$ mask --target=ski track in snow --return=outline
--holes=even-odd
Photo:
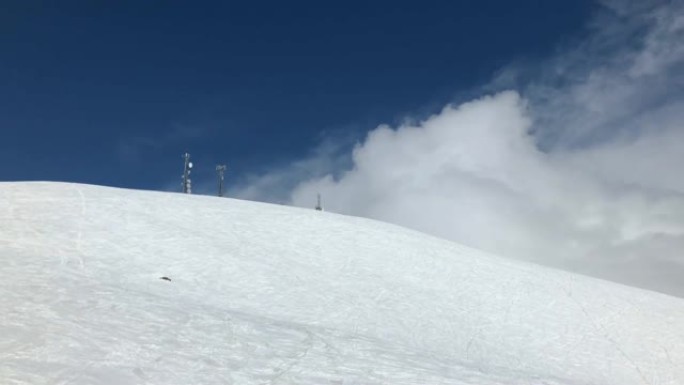
[[[516,384],[578,385],[595,384],[684,385],[684,300],[678,298],[497,257],[399,227],[368,220],[308,210],[227,199],[55,183],[0,183],[0,382],[4,384]]]

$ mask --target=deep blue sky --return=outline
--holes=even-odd
[[[234,179],[306,155],[325,134],[358,138],[381,122],[391,123],[405,116],[425,114],[452,100],[459,93],[487,81],[495,71],[513,60],[533,58],[551,54],[558,43],[581,31],[594,5],[588,1],[516,0],[312,2],[34,1],[3,2],[0,6],[0,180],[53,180],[155,189],[176,181],[182,168],[181,155],[186,149],[193,155],[197,169],[196,182],[213,177],[214,164],[227,163]]]

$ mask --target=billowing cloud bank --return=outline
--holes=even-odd
[[[684,7],[681,2],[638,2],[607,1],[591,26],[588,37],[540,64],[506,68],[486,89],[499,89],[470,102],[446,106],[441,112],[421,122],[393,127],[381,126],[374,129],[352,149],[350,168],[341,171],[327,151],[318,151],[315,156],[256,179],[235,194],[244,198],[267,199],[271,191],[285,191],[292,204],[311,208],[317,193],[322,193],[328,211],[364,216],[396,223],[499,254],[568,269],[684,297],[684,173],[680,169],[684,163]],[[306,178],[308,168],[317,176]]]

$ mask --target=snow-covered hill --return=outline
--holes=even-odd
[[[380,222],[308,210],[227,199],[54,183],[1,183],[0,194],[0,384],[562,384],[684,384],[684,300],[602,281],[492,256],[453,243]]]

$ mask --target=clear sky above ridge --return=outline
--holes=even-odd
[[[316,146],[323,133],[358,139],[381,123],[392,123],[407,116],[428,114],[439,109],[461,92],[485,81],[509,62],[549,54],[562,41],[572,38],[584,25],[594,5],[590,1],[481,1],[267,2],[171,2],[9,1],[0,5],[0,134],[1,180],[54,180],[151,189],[172,188],[181,171],[181,154],[187,150],[193,155],[196,166],[195,182],[213,181],[215,164],[228,163],[229,177],[234,179],[302,156]]]

